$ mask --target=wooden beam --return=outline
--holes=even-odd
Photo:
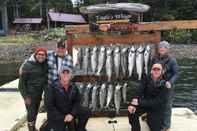
[[[73,51],[72,53],[73,41],[73,35],[70,33],[66,33],[67,35],[67,49],[68,53],[72,56],[72,55]]]
[[[151,30],[156,31],[168,30],[179,29],[197,29],[197,20],[182,20],[178,21],[179,20],[175,21],[168,21],[152,22],[147,22],[138,24],[137,29],[139,31],[147,31]]]
[[[132,33],[125,35],[103,35],[87,34],[85,38],[85,36],[81,36],[77,38],[73,38],[72,40],[72,44],[75,45],[87,45],[104,44],[110,44],[114,43],[123,44],[143,43],[156,43],[160,42],[160,32],[151,32],[153,33],[142,34],[136,33]]]
[[[79,33],[86,32],[90,32],[89,27],[89,25],[66,25],[65,27],[65,31],[71,33]]]
[[[165,30],[182,29],[197,29],[197,20],[177,20],[175,21],[168,21],[150,22],[144,22],[136,24],[134,23],[119,23],[111,24],[111,28],[114,29],[118,30],[135,31],[160,31]],[[71,33],[79,33],[90,32],[89,27],[89,25],[69,25],[71,26],[66,26],[65,30]]]

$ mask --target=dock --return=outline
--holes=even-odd
[[[23,99],[17,89],[18,87],[18,79],[17,79],[0,87],[0,98],[1,102],[0,109],[0,117],[1,115],[0,122],[0,130],[3,131],[27,131],[26,114],[26,112]],[[172,119],[172,123],[171,130],[169,131],[197,131],[197,117],[193,111],[187,108],[173,108]],[[130,131],[130,126],[128,122],[128,118],[126,117],[116,117],[112,120],[116,120],[118,122],[115,124],[113,129],[113,125],[108,123],[108,121],[112,119],[107,117],[98,117],[96,118],[90,118],[87,125],[87,130],[90,131],[99,131],[103,130],[108,131],[120,131]],[[46,113],[39,113],[37,122],[36,126],[39,130],[39,128],[46,120]],[[150,131],[148,127],[146,122],[141,120],[142,131]]]

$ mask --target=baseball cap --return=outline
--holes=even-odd
[[[153,70],[154,69],[158,69],[162,70],[162,65],[159,63],[155,63],[157,64],[153,64],[151,69]]]
[[[170,47],[170,46],[169,42],[165,41],[161,41],[158,46],[160,48],[165,48],[169,49]]]
[[[37,54],[39,52],[44,52],[46,56],[47,54],[47,49],[42,47],[38,47],[37,49],[36,47],[35,54]]]
[[[68,71],[71,75],[72,73],[72,68],[68,66],[62,66],[60,72],[61,70],[61,74],[63,71]]]

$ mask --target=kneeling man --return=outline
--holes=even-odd
[[[90,110],[81,106],[80,101],[81,99],[79,91],[77,87],[71,82],[72,74],[72,70],[71,68],[67,66],[63,66],[60,71],[59,80],[53,83],[52,87],[48,87],[46,96],[45,100],[46,102],[47,112],[48,122],[48,126],[50,130],[57,131],[66,131],[69,124],[71,122],[76,118],[77,120],[76,127],[76,131],[86,131],[85,127],[89,118],[91,114]]]
[[[151,69],[151,74],[143,78],[141,82],[141,86],[139,87],[139,91],[137,95],[132,99],[131,103],[132,104],[128,106],[129,116],[129,122],[132,128],[131,131],[141,131],[140,126],[139,120],[139,116],[144,113],[147,113],[147,122],[149,126],[151,131],[165,131],[164,123],[165,121],[165,114],[171,110],[171,106],[169,106],[170,102],[172,98],[172,89],[166,86],[166,82],[163,78],[163,69],[161,64],[157,63],[154,63]]]

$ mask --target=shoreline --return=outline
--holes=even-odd
[[[56,42],[54,41],[49,41],[45,42],[32,44],[18,45],[9,45],[11,44],[6,45],[4,44],[0,45],[1,46],[0,55],[0,64],[5,63],[21,62],[25,60],[24,59],[28,58],[33,52],[36,47],[41,46],[39,47],[44,47],[51,50],[54,50],[56,46]],[[197,57],[197,44],[172,44],[170,50],[171,54],[175,56],[175,57],[179,59],[183,58],[187,58],[196,59]]]
[[[0,62],[1,60],[0,65],[1,63],[5,63],[8,62],[6,63],[19,62],[23,62],[24,60],[25,59],[29,57],[34,51],[36,47],[44,47],[50,50],[51,50],[55,49],[56,45],[56,42],[54,41],[48,41],[44,42],[31,44],[18,45],[12,44],[5,45],[7,44],[1,44],[0,47],[1,47],[0,54]]]

